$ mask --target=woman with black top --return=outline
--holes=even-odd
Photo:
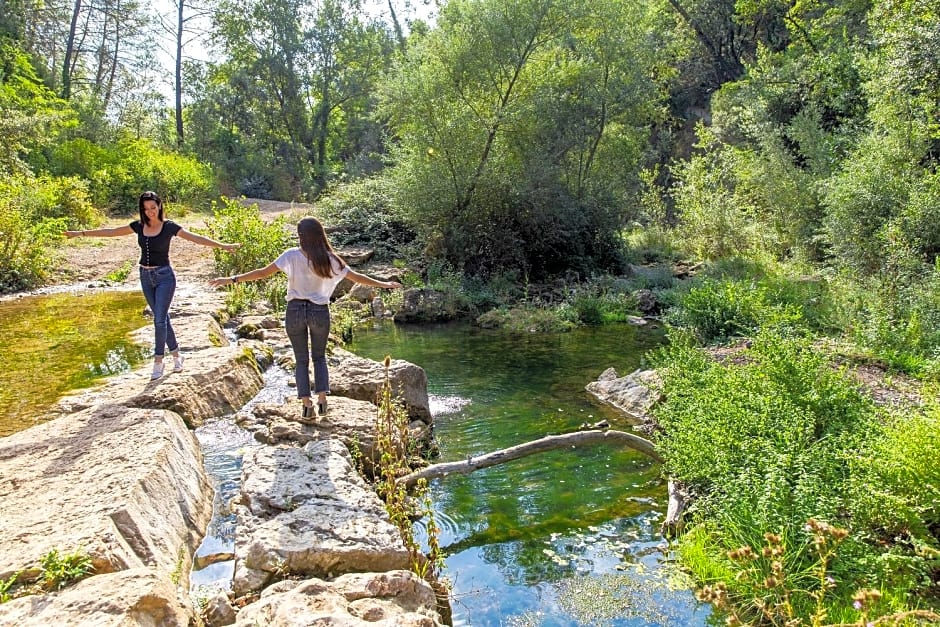
[[[173,372],[180,372],[183,367],[183,357],[180,353],[178,343],[169,318],[169,310],[176,286],[176,276],[170,264],[169,253],[171,238],[176,235],[195,243],[232,252],[241,245],[221,243],[200,235],[194,234],[170,220],[165,220],[162,199],[154,192],[148,191],[141,194],[138,204],[140,218],[125,226],[77,231],[64,231],[67,238],[83,236],[108,237],[136,234],[141,251],[139,270],[141,288],[154,317],[155,341],[152,380],[159,379],[163,374],[165,349],[169,349],[174,358]]]

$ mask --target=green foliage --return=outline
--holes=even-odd
[[[24,174],[29,172],[29,163],[31,156],[53,141],[58,131],[68,124],[71,114],[65,102],[56,97],[54,93],[44,85],[31,63],[29,56],[4,37],[0,37],[0,173],[7,174],[13,173]]]
[[[765,327],[783,326],[827,333],[837,330],[840,322],[838,311],[838,298],[825,276],[793,275],[791,270],[775,265],[734,257],[711,264],[701,276],[675,288],[664,297],[675,306],[666,314],[669,323],[694,333],[701,343],[721,342],[734,337],[746,337]]]
[[[88,203],[83,182],[72,178],[59,179],[47,177],[34,178],[26,175],[14,175],[0,182],[0,274],[0,293],[24,290],[40,285],[55,260],[55,243],[60,240],[62,231],[69,228],[77,228],[100,222],[101,217]]]
[[[282,215],[269,222],[264,220],[257,204],[246,205],[236,200],[223,197],[220,202],[213,202],[213,217],[206,220],[206,234],[217,241],[242,244],[233,254],[214,248],[215,270],[220,275],[232,275],[267,266],[289,247],[296,245],[295,236]],[[229,286],[226,301],[226,309],[233,315],[244,310],[253,302],[260,300],[269,302],[277,312],[285,309],[286,277],[280,272],[264,281]]]
[[[377,22],[362,20],[356,1],[332,0],[312,4],[293,0],[221,2],[215,32],[223,62],[212,68],[202,82],[202,93],[193,113],[197,131],[194,138],[196,154],[219,165],[225,179],[238,193],[258,197],[300,198],[313,197],[324,188],[331,174],[347,170],[355,174],[373,172],[381,163],[381,127],[371,116],[374,105],[373,85],[392,62],[393,43],[390,32]]]
[[[729,280],[704,280],[691,287],[679,300],[678,307],[670,312],[669,322],[678,327],[691,330],[702,343],[720,342],[731,338],[749,336],[765,325],[799,322],[799,312],[791,307],[775,305],[769,299],[767,289],[752,282]]]
[[[399,529],[406,548],[411,556],[411,570],[434,586],[440,588],[439,576],[443,558],[438,542],[439,530],[430,508],[430,501],[427,497],[427,482],[416,485],[413,495],[409,495],[405,485],[398,480],[411,471],[411,458],[419,453],[418,445],[411,437],[408,414],[401,400],[393,395],[389,371],[391,360],[390,355],[384,359],[385,375],[383,385],[379,393],[376,426],[375,457],[372,461],[376,490],[383,499],[391,521]],[[412,519],[416,516],[428,516],[427,530],[428,555],[423,554],[414,533]],[[422,503],[424,510],[419,512],[415,510],[414,503]]]
[[[701,152],[676,168],[678,183],[674,191],[675,204],[679,215],[678,238],[683,244],[683,248],[699,259],[712,260],[737,256],[758,256],[765,251],[776,252],[781,248],[778,235],[761,217],[762,210],[753,194],[749,192],[741,179],[749,157],[747,151],[720,144],[712,131],[701,126],[699,148]]]
[[[242,244],[233,254],[214,249],[216,270],[219,274],[226,275],[244,272],[269,265],[286,249],[296,244],[296,230],[292,224],[288,225],[285,217],[281,216],[267,222],[262,216],[257,204],[246,205],[237,200],[223,197],[220,202],[213,202],[213,217],[206,221],[208,236],[218,241]]]
[[[935,462],[940,454],[940,407],[933,398],[926,413],[897,416],[883,426],[880,436],[866,443],[864,452],[855,459],[858,475],[854,489],[854,512],[861,524],[880,531],[881,537],[887,540],[907,536],[916,541],[927,542],[934,559],[934,568],[940,567],[939,538],[932,536],[932,531],[940,522],[940,466]]]
[[[71,553],[60,554],[57,549],[53,549],[40,558],[41,578],[44,587],[48,590],[60,589],[84,577],[93,571],[92,559],[84,550],[77,550]]]
[[[864,350],[898,370],[918,376],[935,376],[940,366],[940,265],[935,265],[932,269],[919,273],[914,277],[897,277],[885,276],[858,283],[857,287],[845,289],[843,296],[849,336]]]
[[[640,76],[649,71],[654,53],[639,34],[645,7],[629,3],[597,2],[562,5],[541,0],[505,2],[481,0],[449,3],[438,20],[438,28],[410,49],[408,57],[384,86],[383,109],[402,142],[393,173],[396,204],[425,243],[427,255],[446,260],[467,275],[487,275],[513,269],[537,281],[573,269],[586,277],[598,269],[619,270],[621,263],[618,232],[629,210],[620,199],[634,194],[637,184],[636,166],[641,160],[646,137],[644,122],[654,115],[655,86]]]
[[[122,283],[126,280],[134,266],[134,265],[131,261],[127,261],[118,268],[108,273],[104,278],[108,281],[118,283]]]
[[[727,355],[719,362],[680,337],[655,356],[656,365],[664,375],[663,402],[652,410],[662,430],[656,442],[666,461],[666,474],[691,486],[697,495],[696,520],[708,525],[709,537],[694,536],[701,573],[720,573],[725,567],[707,562],[725,560],[724,552],[743,546],[758,547],[765,531],[780,535],[781,573],[788,576],[774,591],[821,589],[811,585],[821,557],[806,549],[808,538],[805,521],[813,519],[853,524],[852,534],[840,550],[841,559],[825,564],[825,573],[851,586],[860,583],[889,590],[896,602],[923,585],[937,559],[924,557],[938,546],[931,529],[937,510],[936,494],[918,487],[920,480],[936,481],[934,469],[912,473],[921,460],[935,455],[937,445],[930,435],[937,416],[925,420],[893,419],[884,428],[882,412],[858,390],[854,381],[828,363],[826,355],[807,340],[764,331],[757,335],[751,348]],[[742,599],[762,599],[769,592],[758,577],[748,582],[740,578],[726,584]],[[853,589],[841,587],[827,605],[846,608]],[[804,618],[813,611],[813,603],[792,606]],[[902,535],[891,536],[891,529],[904,530]],[[909,448],[914,451],[913,459],[906,460]]]
[[[567,305],[576,312],[577,320],[582,323],[592,325],[620,322],[626,322],[630,316],[637,316],[636,299],[627,291],[618,290],[618,283],[607,285],[599,282],[595,282],[575,291],[567,300]]]
[[[21,571],[13,573],[7,580],[0,579],[0,605],[12,599],[11,589],[18,579],[21,574]]]
[[[317,202],[317,209],[324,220],[332,225],[330,236],[333,246],[362,246],[374,249],[378,259],[390,259],[414,238],[414,233],[401,219],[394,214],[390,203],[392,195],[391,182],[386,176],[377,176],[353,182],[330,186]]]
[[[78,176],[90,181],[90,191],[94,204],[122,214],[134,214],[138,209],[137,203],[140,193],[145,190],[158,191],[167,203],[183,203],[193,205],[205,204],[215,193],[214,175],[209,167],[189,157],[162,149],[149,140],[123,138],[111,145],[100,145],[83,138],[78,138],[60,143],[52,150],[50,160],[53,171],[59,175]]]
[[[577,314],[572,308],[565,306],[554,308],[550,308],[539,306],[518,306],[514,307],[504,307],[493,309],[477,317],[476,323],[485,328],[500,328],[510,332],[523,333],[556,333],[568,331],[578,325]]]

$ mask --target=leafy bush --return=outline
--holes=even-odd
[[[335,227],[330,234],[331,242],[338,246],[367,246],[375,249],[378,259],[390,259],[406,244],[414,240],[415,234],[392,210],[390,202],[390,182],[386,177],[379,176],[330,187],[317,202],[317,208],[326,222]]]
[[[679,296],[678,306],[670,311],[667,318],[671,324],[692,331],[702,343],[720,342],[733,337],[750,336],[766,324],[799,322],[799,313],[795,308],[785,305],[776,305],[770,302],[767,288],[752,282],[706,279],[690,287],[687,292]]]
[[[653,360],[663,375],[663,402],[652,410],[662,430],[655,437],[669,476],[689,484],[698,495],[694,521],[708,527],[706,543],[694,551],[697,561],[720,563],[700,565],[701,573],[725,571],[726,552],[742,546],[759,547],[764,533],[773,532],[781,537],[782,570],[790,574],[787,585],[794,589],[812,589],[807,574],[813,571],[816,557],[804,547],[811,542],[806,520],[824,520],[853,528],[828,572],[849,587],[829,603],[846,608],[853,603],[846,595],[863,581],[868,585],[893,589],[892,598],[901,600],[916,585],[922,586],[931,564],[915,554],[917,543],[936,549],[936,539],[922,532],[936,519],[936,489],[918,489],[921,480],[937,482],[936,472],[929,461],[925,471],[918,468],[938,453],[931,429],[936,429],[936,417],[914,424],[894,419],[886,432],[882,426],[883,412],[858,390],[856,382],[829,364],[824,354],[808,340],[764,331],[757,336],[751,348],[720,363],[675,333],[671,344],[658,352]],[[920,539],[914,542],[885,543],[886,522]],[[765,598],[766,589],[741,589],[747,582],[729,583],[745,598]],[[904,560],[904,570],[873,566],[880,561],[895,564]],[[906,460],[912,441],[915,456]],[[895,502],[905,506],[889,512]]]
[[[29,176],[15,175],[0,182],[0,292],[12,292],[31,288],[41,284],[54,260],[55,241],[61,239],[62,230],[96,224],[102,219],[86,200],[82,182],[74,178],[58,179],[43,177],[37,179]]]
[[[263,219],[257,204],[244,205],[237,200],[223,197],[220,202],[213,202],[213,217],[206,221],[206,231],[208,236],[219,241],[243,244],[233,253],[227,253],[219,249],[213,249],[216,272],[221,275],[237,274],[269,265],[285,250],[296,245],[296,228],[286,223],[285,217],[280,216],[269,222]],[[240,284],[231,289],[229,308],[233,313],[242,309],[253,300],[258,298],[268,301],[278,310],[283,310],[286,291],[284,274],[279,273],[262,283]]]
[[[889,547],[888,556],[872,562],[872,567],[884,571],[883,577],[903,576],[912,590],[935,578],[940,569],[940,539],[937,532],[940,527],[940,464],[935,463],[940,457],[940,407],[934,399],[926,413],[894,417],[882,427],[879,436],[868,441],[862,452],[853,459],[852,516],[856,524],[869,530],[872,540]]]
[[[139,139],[123,139],[110,146],[97,145],[86,139],[79,138],[63,142],[54,149],[50,160],[53,171],[61,175],[79,176],[90,181],[92,199],[95,205],[121,214],[132,214],[137,211],[138,197],[143,190],[152,190],[161,194],[165,201],[172,203],[200,204],[208,201],[215,193],[215,183],[211,168],[189,157],[160,149],[150,141]]]
[[[853,290],[845,289],[844,304],[849,334],[859,346],[898,370],[918,376],[926,376],[936,372],[940,364],[940,262],[932,268],[909,280],[894,280],[890,277],[881,277],[860,282]]]

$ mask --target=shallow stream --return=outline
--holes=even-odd
[[[710,608],[697,602],[657,530],[665,512],[666,491],[657,466],[638,453],[607,447],[587,447],[541,454],[465,475],[431,482],[432,510],[442,530],[439,541],[446,554],[444,574],[451,582],[455,625],[532,625],[705,626]],[[418,364],[426,370],[436,435],[444,462],[485,453],[606,419],[616,428],[630,429],[624,418],[594,402],[583,388],[610,365],[623,375],[640,366],[646,350],[662,342],[661,331],[625,326],[586,328],[563,334],[509,334],[460,325],[414,326],[383,324],[357,330],[352,351],[380,361],[386,355]],[[131,342],[127,333],[146,324],[143,298],[136,292],[104,292],[26,297],[0,303],[0,437],[41,422],[59,395],[137,366],[149,351]],[[194,597],[204,596],[206,589],[231,587],[234,518],[225,506],[238,492],[243,450],[258,444],[227,417],[196,430],[217,489],[215,514],[199,552],[192,578]],[[287,372],[274,367],[265,374],[266,386],[252,402],[277,402],[289,393]]]
[[[638,452],[597,446],[539,454],[462,476],[451,476],[431,483],[432,509],[442,531],[438,540],[446,554],[445,575],[451,580],[455,625],[548,625],[687,626],[704,625],[710,609],[696,601],[686,577],[679,571],[658,531],[666,506],[666,489],[657,465]],[[357,331],[351,351],[379,361],[386,355],[413,362],[425,368],[442,462],[483,454],[606,419],[615,428],[631,430],[625,418],[593,401],[583,387],[611,365],[622,376],[641,366],[644,353],[664,341],[661,330],[621,325],[582,328],[565,334],[510,334],[463,325],[405,326],[385,323]]]

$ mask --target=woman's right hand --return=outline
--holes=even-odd
[[[69,239],[81,236],[83,232],[81,231],[77,231],[67,230],[63,232],[64,236]]]
[[[231,284],[231,280],[230,277],[218,277],[210,280],[209,282],[210,286],[215,287],[222,287]]]

